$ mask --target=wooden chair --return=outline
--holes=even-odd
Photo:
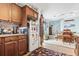
[[[67,42],[70,43],[74,42],[73,36],[73,32],[72,34],[71,30],[67,29],[64,29],[63,34],[63,42]]]

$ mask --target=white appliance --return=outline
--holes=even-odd
[[[20,34],[27,34],[27,27],[19,27],[18,32]]]
[[[29,51],[32,51],[39,47],[39,34],[38,29],[38,25],[36,21],[30,20],[29,23],[29,30],[28,28],[29,34]]]

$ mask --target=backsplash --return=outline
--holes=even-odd
[[[0,21],[0,28],[5,29],[14,29],[12,28],[17,26],[19,26],[13,23],[11,23],[7,21]]]

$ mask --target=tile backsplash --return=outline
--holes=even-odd
[[[14,29],[12,28],[17,26],[19,26],[13,23],[11,23],[7,21],[0,21],[0,28],[5,29]]]

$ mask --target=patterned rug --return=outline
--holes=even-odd
[[[45,48],[39,47],[41,48],[38,48],[30,53],[28,56],[69,56],[69,55],[62,53],[58,52]]]

